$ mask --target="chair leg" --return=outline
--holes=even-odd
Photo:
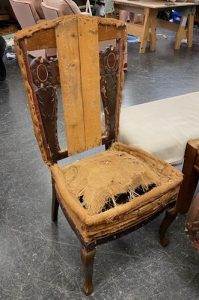
[[[169,244],[169,240],[165,235],[168,228],[172,223],[175,219],[177,215],[177,212],[175,207],[171,209],[169,209],[167,210],[164,218],[160,226],[159,233],[160,244],[164,247],[168,245]]]
[[[56,193],[54,185],[54,181],[52,179],[52,201],[51,214],[51,218],[53,222],[57,222],[58,214],[59,203],[57,199]]]
[[[183,169],[182,171],[184,175],[184,177],[179,193],[176,204],[176,208],[179,213],[187,213],[189,209],[191,203],[199,180],[199,174],[194,168],[198,154],[198,149],[197,140],[192,140],[194,141],[189,141],[186,146]]]
[[[90,295],[93,291],[93,285],[92,281],[93,273],[93,268],[94,258],[96,253],[96,249],[90,250],[92,251],[87,251],[83,246],[81,249],[81,258],[84,270],[84,277],[85,275],[83,289],[85,294],[88,295]]]
[[[160,226],[159,232],[160,244],[163,246],[167,246],[170,240],[166,238],[165,235],[168,228],[172,223],[175,219],[178,213],[186,213],[189,209],[199,178],[199,174],[195,168],[195,164],[197,160],[198,156],[198,140],[192,140],[187,143],[185,152],[183,170],[184,177],[178,196],[175,207],[171,209],[166,211],[166,214]]]

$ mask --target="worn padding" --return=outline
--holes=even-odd
[[[57,165],[51,166],[52,175],[55,181],[55,186],[63,207],[67,214],[71,217],[73,222],[85,241],[91,241],[100,236],[105,236],[109,234],[133,225],[139,223],[141,219],[146,219],[151,215],[164,207],[174,200],[177,195],[182,178],[181,173],[168,164],[152,156],[139,148],[129,147],[125,145],[116,143],[107,151],[82,160],[74,163],[67,167],[62,167]],[[141,196],[137,197],[126,203],[119,205],[104,212],[98,213],[97,212],[105,202],[107,198],[111,195],[126,191],[131,187],[151,183],[151,181],[157,184],[155,188]],[[83,208],[78,197],[83,194],[88,202],[89,209]]]
[[[69,166],[65,167],[63,170],[67,186],[69,191],[78,203],[81,196],[82,198],[88,214],[93,215],[99,213],[106,203],[109,198],[114,198],[116,195],[135,190],[138,186],[142,186],[146,190],[149,184],[155,183],[157,185],[162,184],[161,179],[165,181],[168,180],[167,175],[163,178],[161,175],[163,167],[162,164],[154,165],[154,161],[150,160],[146,161],[144,158],[140,158],[135,155],[131,155],[123,151],[110,150],[95,155],[80,161],[78,161]]]

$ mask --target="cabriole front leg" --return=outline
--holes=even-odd
[[[164,247],[168,245],[169,243],[169,239],[165,236],[168,228],[172,223],[175,219],[177,215],[176,209],[175,207],[171,209],[169,209],[167,210],[164,218],[160,226],[159,233],[160,244]]]
[[[84,283],[83,288],[84,292],[86,295],[90,295],[93,291],[93,285],[92,281],[93,273],[93,268],[94,258],[96,253],[96,249],[90,250],[92,251],[87,251],[83,246],[81,249],[81,258],[83,266],[84,276]]]

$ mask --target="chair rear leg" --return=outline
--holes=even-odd
[[[87,251],[83,246],[81,249],[81,258],[83,266],[84,272],[84,283],[83,288],[84,292],[86,295],[90,295],[93,291],[93,285],[92,281],[93,273],[93,265],[96,252],[96,249],[90,250],[92,251]]]
[[[51,218],[53,222],[57,222],[58,217],[58,213],[59,203],[57,199],[56,192],[54,184],[54,180],[52,178],[52,201],[51,214]]]
[[[169,243],[169,239],[165,236],[168,228],[172,223],[175,219],[177,215],[177,212],[175,207],[171,209],[166,210],[165,216],[160,226],[159,230],[159,234],[160,244],[164,247],[168,245]]]

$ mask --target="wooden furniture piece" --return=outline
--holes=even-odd
[[[185,152],[183,170],[184,177],[179,193],[176,203],[175,207],[167,211],[164,219],[160,228],[161,236],[163,231],[165,235],[168,228],[175,219],[178,213],[187,213],[189,209],[196,189],[199,179],[199,139],[195,140],[188,141]],[[193,211],[198,203],[198,197],[195,201],[191,210],[191,218],[196,215]],[[169,242],[168,238],[164,237],[161,241],[162,245],[166,246]],[[197,218],[199,215],[198,210],[197,212]],[[198,226],[198,222],[196,225]]]
[[[138,24],[128,23],[127,26],[129,34],[137,36],[140,38],[140,48],[139,52],[144,54],[148,40],[149,40],[150,44],[150,50],[153,51],[156,49],[156,27],[162,27],[176,32],[176,39],[174,49],[176,50],[180,48],[180,43],[183,38],[187,38],[188,42],[187,43],[188,47],[192,47],[193,37],[194,14],[187,12],[185,12],[179,25],[163,20],[157,18],[158,11],[161,9],[175,8],[189,8],[198,5],[198,3],[182,2],[176,2],[174,3],[162,1],[140,0],[141,1],[131,0],[114,0],[115,6],[117,9],[124,10],[134,13],[144,15],[144,24]]]
[[[199,194],[197,194],[190,207],[187,217],[186,221],[186,225],[185,230],[190,239],[193,243],[197,250],[198,249],[199,251]]]
[[[119,134],[118,138],[119,142],[140,147],[144,149],[157,157],[166,161],[174,165],[178,165],[184,163],[183,167],[184,179],[180,189],[177,201],[176,206],[168,211],[160,228],[161,236],[164,236],[168,228],[176,217],[178,213],[186,213],[189,209],[199,178],[199,133],[198,129],[199,109],[199,92],[189,93],[190,94],[180,95],[175,97],[163,99],[129,107],[123,108],[120,115],[120,121]],[[167,238],[162,238],[161,243],[166,246],[169,242]],[[190,139],[191,141],[187,143]]]
[[[18,58],[26,88],[36,137],[44,160],[48,166],[52,177],[53,196],[52,203],[52,220],[57,222],[58,207],[60,206],[74,231],[82,243],[81,254],[85,272],[84,291],[88,296],[93,290],[92,277],[94,257],[96,252],[96,246],[118,237],[140,227],[173,203],[177,196],[182,178],[181,173],[171,166],[140,149],[116,143],[118,133],[119,119],[123,81],[123,59],[126,40],[126,30],[123,22],[112,19],[89,17],[78,15],[73,15],[38,24],[33,27],[16,33],[16,46]],[[67,144],[67,150],[60,150],[57,133],[57,98],[56,91],[60,82],[61,87]],[[58,164],[58,160],[101,145],[105,145],[106,150],[66,165]],[[59,60],[49,60],[42,58],[34,59],[29,66],[27,55],[28,51],[41,49],[56,48]],[[110,46],[100,51],[99,42],[107,40],[116,40],[116,46]],[[104,131],[101,125],[101,106],[101,98],[105,117]]]
[[[5,51],[6,45],[6,43],[2,36],[0,36],[0,81],[1,81],[5,80],[6,76],[6,69],[4,64],[3,59],[2,60]]]

